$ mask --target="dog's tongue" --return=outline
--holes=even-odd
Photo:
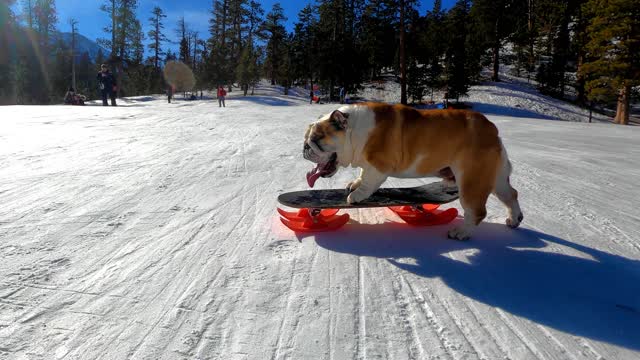
[[[320,176],[320,172],[318,171],[319,165],[315,167],[310,171],[306,174],[306,178],[309,186],[312,188],[313,188],[315,183]]]
[[[319,164],[309,172],[306,174],[306,178],[309,186],[313,188],[315,183],[319,177],[320,177],[327,172],[323,170],[325,169],[320,170],[322,169],[324,164]]]

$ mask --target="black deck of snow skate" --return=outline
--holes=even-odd
[[[380,207],[425,204],[425,203],[438,204],[444,204],[457,200],[459,196],[457,187],[446,187],[440,181],[421,186],[409,188],[382,188],[377,191],[367,199],[359,203],[353,204],[347,204],[347,197],[350,192],[346,189],[311,190],[283,193],[278,198],[278,202],[284,205],[294,208],[316,208],[320,209],[329,208],[357,208]]]

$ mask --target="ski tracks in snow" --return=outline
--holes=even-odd
[[[629,324],[638,318],[640,303],[632,291],[639,272],[639,218],[633,213],[640,173],[633,163],[640,153],[634,138],[617,127],[495,117],[514,165],[512,180],[520,195],[525,216],[524,229],[513,231],[504,228],[504,208],[492,197],[488,204],[488,217],[473,240],[461,243],[444,239],[448,225],[424,229],[408,227],[387,209],[351,209],[352,222],[336,233],[294,235],[279,223],[274,211],[278,193],[305,188],[304,174],[311,166],[299,156],[305,125],[334,108],[330,105],[267,106],[260,98],[250,98],[230,101],[221,109],[211,102],[165,104],[161,99],[115,108],[23,107],[3,108],[0,153],[0,257],[0,358],[205,359],[619,359],[637,359],[640,347]],[[357,174],[352,168],[322,181],[322,187],[342,187]],[[390,180],[386,186],[414,186],[431,180]],[[609,291],[603,295],[586,283],[590,280]],[[626,283],[608,282],[607,274]],[[617,145],[627,153],[614,151]]]

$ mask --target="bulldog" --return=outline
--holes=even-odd
[[[319,177],[332,177],[340,167],[361,167],[360,176],[346,186],[350,191],[346,200],[350,203],[357,203],[369,197],[390,177],[402,178],[441,177],[451,185],[458,185],[460,202],[464,210],[464,224],[449,230],[448,237],[465,241],[471,236],[475,228],[486,216],[486,204],[489,194],[493,193],[507,208],[506,226],[517,228],[524,218],[518,202],[518,193],[510,184],[511,165],[495,125],[480,113],[464,110],[419,110],[406,106],[369,103],[344,106],[310,124],[304,136],[303,157],[317,164],[306,176],[311,188]]]

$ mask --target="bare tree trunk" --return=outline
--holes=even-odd
[[[400,20],[399,18],[400,34],[399,45],[400,47],[399,52],[400,70],[401,100],[401,104],[407,105],[406,72],[405,43],[405,4],[404,0],[400,0]]]
[[[528,0],[528,25],[529,47],[527,75],[528,82],[530,82],[531,69],[534,69],[535,62],[534,55],[534,46],[535,38],[533,35],[533,27],[534,25],[533,20],[534,4],[534,0]]]
[[[499,61],[500,47],[500,43],[499,22],[501,18],[497,17],[495,25],[494,34],[495,40],[494,38],[492,61],[493,64],[492,81],[500,81],[499,76]]]
[[[155,47],[154,62],[154,67],[156,71],[159,69],[159,64],[158,66],[159,58],[159,36],[160,32],[159,23],[160,19],[159,14],[156,14],[155,29],[155,34],[154,43]]]
[[[111,52],[111,56],[114,57],[115,56],[117,52],[116,45],[116,0],[111,0],[112,10],[111,18],[112,20],[112,39],[111,48],[112,46]]]
[[[576,90],[576,100],[578,104],[583,104],[586,102],[585,91],[585,80],[584,75],[581,70],[584,60],[584,55],[581,50],[578,55],[577,63],[576,82],[575,88]]]
[[[197,63],[197,57],[198,37],[198,32],[194,32],[193,35],[194,39],[193,44],[193,50],[192,65],[192,69],[195,73],[196,69]]]
[[[28,24],[29,28],[33,30],[34,26],[33,25],[33,7],[32,2],[33,1],[29,0],[27,1],[27,5],[28,9],[27,8],[28,14]]]
[[[75,53],[76,35],[76,31],[77,31],[76,27],[78,22],[74,19],[70,19],[70,23],[72,31],[72,41],[71,50],[72,72],[72,87],[73,87],[75,91],[77,91],[76,82],[75,61]]]
[[[614,122],[618,124],[624,125],[628,125],[629,120],[629,116],[630,98],[629,100],[631,90],[631,86],[625,85],[620,91],[618,98],[617,110]]]

